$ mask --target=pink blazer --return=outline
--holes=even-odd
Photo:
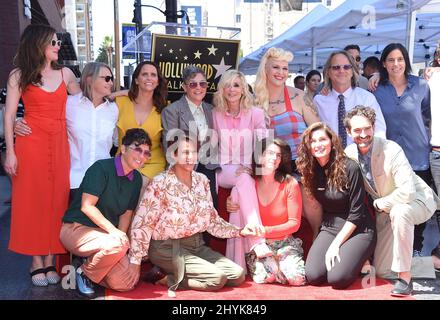
[[[261,108],[253,107],[245,112],[241,111],[237,117],[233,117],[227,113],[214,109],[213,114],[213,126],[217,133],[219,141],[219,158],[220,164],[235,164],[252,165],[252,155],[256,139],[261,139],[267,136],[267,128],[265,120],[264,112]]]

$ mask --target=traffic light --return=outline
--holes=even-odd
[[[142,21],[141,0],[135,0],[134,5],[133,15],[133,19],[132,22],[137,23],[142,23]]]

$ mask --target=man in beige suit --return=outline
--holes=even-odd
[[[347,156],[355,160],[360,164],[364,178],[366,190],[374,201],[372,202],[376,212],[377,240],[373,263],[379,277],[391,277],[391,271],[396,272],[398,278],[391,293],[395,296],[403,296],[410,295],[412,291],[411,270],[414,225],[422,223],[429,219],[440,205],[440,200],[430,187],[414,173],[401,147],[393,141],[374,136],[375,113],[372,108],[358,106],[347,113],[344,122],[347,132],[354,142],[345,149]]]

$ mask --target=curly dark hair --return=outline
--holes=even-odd
[[[348,178],[347,178],[345,161],[346,157],[338,136],[329,126],[322,122],[318,122],[309,126],[303,134],[301,142],[298,148],[298,157],[296,160],[297,169],[302,177],[302,182],[305,189],[308,194],[313,195],[313,191],[317,188],[314,184],[315,178],[315,173],[316,169],[319,164],[311,152],[311,138],[313,133],[319,130],[323,130],[330,139],[332,145],[328,167],[326,174],[328,181],[328,186],[340,191],[342,191],[347,188]]]
[[[291,157],[291,149],[289,145],[285,141],[278,138],[273,139],[265,138],[256,142],[253,157],[253,161],[252,166],[254,177],[258,179],[261,178],[261,170],[257,170],[261,168],[260,159],[262,155],[271,144],[275,144],[280,148],[281,152],[281,159],[280,163],[278,167],[275,171],[275,180],[279,182],[283,182],[288,176],[292,174]]]
[[[146,65],[151,65],[156,68],[158,79],[158,85],[155,89],[153,95],[153,102],[156,109],[159,114],[167,105],[167,96],[168,94],[167,79],[163,76],[159,67],[155,62],[149,61],[143,61],[138,64],[132,76],[131,85],[128,94],[128,96],[132,102],[138,97],[139,92],[139,88],[135,81],[139,75],[143,66]]]
[[[347,112],[345,117],[343,121],[344,121],[344,125],[347,130],[351,130],[351,119],[356,116],[362,116],[369,120],[369,121],[373,127],[375,124],[376,117],[375,110],[369,107],[366,107],[362,105],[357,105],[357,106],[348,112]]]

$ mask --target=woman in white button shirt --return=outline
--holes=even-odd
[[[110,151],[113,145],[113,139],[118,118],[119,112],[116,103],[110,101],[105,98],[112,93],[114,77],[111,70],[106,64],[95,62],[90,62],[84,67],[80,81],[80,86],[82,93],[68,97],[66,109],[66,115],[71,164],[70,177],[71,200],[74,192],[78,189],[87,169],[97,160],[105,159],[110,157]]]

